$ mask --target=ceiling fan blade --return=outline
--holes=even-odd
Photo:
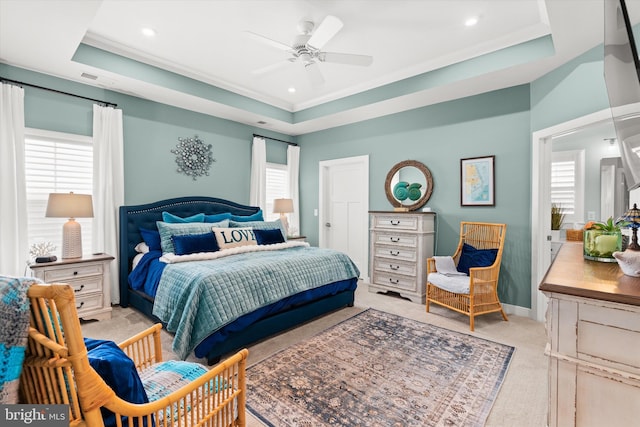
[[[319,87],[323,86],[325,81],[319,68],[318,64],[316,62],[312,62],[305,65],[305,69],[308,77],[313,87]]]
[[[293,48],[283,43],[273,40],[261,35],[254,33],[250,31],[244,31],[245,34],[251,38],[260,42],[284,51],[292,51]]]
[[[364,55],[352,54],[329,52],[319,52],[318,59],[323,62],[337,63],[344,64],[362,66],[368,66],[372,64],[373,60],[373,56]]]
[[[255,75],[263,75],[276,70],[284,66],[290,62],[286,60],[272,64],[268,65],[267,66],[252,70],[251,73]]]
[[[327,15],[318,27],[313,33],[307,44],[316,49],[321,49],[344,25],[342,21],[336,17],[331,15]]]

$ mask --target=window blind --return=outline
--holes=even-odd
[[[35,243],[50,242],[57,247],[55,253],[60,254],[62,245],[62,226],[68,220],[63,218],[46,218],[45,214],[49,193],[55,192],[62,193],[74,192],[80,194],[91,194],[93,183],[93,148],[91,138],[81,136],[34,130],[27,130],[25,137],[25,163],[29,246]],[[92,218],[77,218],[82,228],[83,251],[87,253],[91,251]]]
[[[264,212],[265,220],[274,220],[280,217],[278,213],[273,213],[273,200],[279,198],[288,198],[288,174],[286,165],[267,163],[266,170],[266,212]]]
[[[574,214],[576,206],[576,161],[559,161],[557,162],[552,162],[551,169],[551,203],[559,205],[565,214]]]

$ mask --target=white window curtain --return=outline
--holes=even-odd
[[[289,145],[287,151],[287,164],[288,172],[290,197],[293,202],[293,212],[289,214],[289,229],[291,234],[299,235],[301,231],[300,228],[299,201],[299,165],[300,147]]]
[[[0,220],[0,274],[15,276],[24,275],[29,254],[28,249],[27,206],[26,199],[24,137],[24,89],[14,85],[0,83]]]
[[[253,206],[259,206],[266,213],[266,144],[264,139],[259,137],[254,137],[252,145],[251,175],[250,194],[250,199],[249,204]]]
[[[123,124],[122,111],[109,107],[104,107],[94,104],[93,109],[94,178],[93,185],[94,218],[92,239],[93,245],[92,252],[103,252],[113,255],[117,259],[110,264],[111,281],[110,286],[112,303],[117,304],[120,300],[118,280],[118,211],[120,206],[124,204],[123,138]]]

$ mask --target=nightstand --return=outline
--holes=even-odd
[[[109,265],[115,257],[107,254],[86,255],[81,258],[64,259],[47,263],[31,263],[29,266],[34,276],[47,283],[67,283],[75,290],[76,307],[80,318],[102,320],[111,318],[110,279]]]
[[[306,236],[287,236],[287,241],[296,240],[302,241],[306,241]]]

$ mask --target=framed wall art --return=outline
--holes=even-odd
[[[489,156],[461,159],[460,169],[461,177],[461,206],[495,206],[495,156]]]

